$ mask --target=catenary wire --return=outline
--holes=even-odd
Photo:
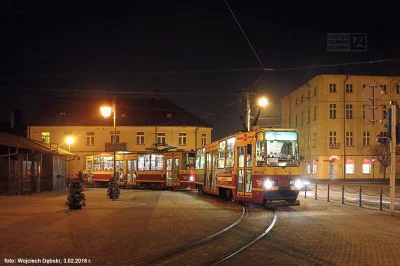
[[[256,52],[247,36],[244,31],[236,17],[234,13],[230,7],[227,1],[228,0],[225,0],[225,2],[227,6],[235,20],[240,29],[247,41],[252,50],[258,61],[263,69],[265,69],[265,68],[259,57]]]
[[[141,75],[169,74],[199,73],[216,72],[248,71],[253,70],[276,71],[299,70],[303,69],[332,67],[341,66],[357,65],[364,64],[376,64],[383,63],[400,61],[400,58],[390,58],[386,59],[367,61],[363,61],[343,63],[332,64],[328,64],[309,66],[305,66],[282,68],[249,68],[227,69],[216,69],[194,70],[171,71],[149,72],[130,72],[108,73],[88,73],[84,74],[70,73],[65,73],[50,75],[25,75],[21,77],[25,78],[33,78],[66,77],[79,77],[102,76],[118,76]],[[3,78],[7,78],[9,76],[3,76]]]

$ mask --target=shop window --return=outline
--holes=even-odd
[[[362,169],[362,173],[365,174],[370,174],[371,172],[371,164],[370,160],[365,159],[363,160]]]
[[[347,159],[346,162],[346,174],[354,174],[354,161],[350,159]]]

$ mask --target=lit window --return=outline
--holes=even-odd
[[[353,84],[349,83],[351,84],[346,84],[346,93],[353,93]]]
[[[144,139],[145,135],[144,137],[144,132],[137,132],[136,135],[136,144],[144,144]]]
[[[181,145],[186,145],[186,132],[181,132],[179,133],[178,134],[178,139],[179,137],[178,141],[178,144]]]
[[[87,132],[86,135],[86,146],[93,146],[94,144],[94,132]]]
[[[370,174],[371,172],[371,162],[369,160],[365,159],[363,160],[362,169],[362,173],[365,174]]]
[[[350,159],[346,160],[346,174],[354,174],[354,161]]]
[[[353,105],[351,104],[346,104],[346,119],[352,119],[353,117]]]
[[[329,104],[329,108],[330,114],[329,112],[330,119],[336,119],[336,104]]]
[[[347,132],[346,133],[346,146],[353,146],[353,132],[349,131]]]
[[[364,131],[363,134],[363,146],[370,146],[370,132],[368,131]]]
[[[329,92],[332,93],[336,93],[337,92],[336,89],[336,84],[335,83],[331,83],[330,85],[329,83]]]
[[[121,142],[119,141],[120,139],[120,135],[114,135],[116,136],[112,135],[111,136],[111,141],[112,145],[113,143],[117,143]],[[115,136],[115,141],[114,139]]]
[[[42,142],[49,144],[50,144],[50,132],[41,132],[41,136]]]
[[[202,139],[201,137],[202,143],[201,145],[203,146],[206,145],[207,141],[207,135],[208,134],[202,133]]]
[[[157,135],[157,143],[164,144],[166,143],[166,133],[162,132],[158,132]]]
[[[336,144],[336,131],[330,131],[329,136],[329,144]]]

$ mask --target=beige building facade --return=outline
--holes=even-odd
[[[379,132],[388,130],[383,125],[388,122],[383,116],[390,106],[390,100],[400,100],[400,77],[382,76],[320,75],[310,80],[285,97],[281,99],[282,113],[282,123],[284,127],[295,128],[299,129],[299,150],[303,164],[302,173],[303,178],[318,179],[345,180],[360,179],[378,179],[383,178],[383,168],[377,160],[371,154],[371,147],[377,144],[376,136]],[[380,121],[373,124],[368,120],[373,101],[367,98],[366,93],[370,87],[381,88],[374,91],[382,92],[377,95],[374,103],[378,110],[374,118]],[[389,177],[389,167],[386,172],[386,176]]]
[[[101,116],[99,109],[100,103],[95,102],[77,106],[73,106],[73,101],[69,102],[63,106],[59,104],[54,105],[48,104],[38,114],[39,119],[33,124],[27,127],[27,137],[36,140],[70,151],[77,156],[74,160],[70,162],[73,177],[77,169],[84,169],[84,157],[108,152],[113,154],[113,145],[115,141],[117,153],[142,152],[152,148],[152,144],[161,144],[171,146],[177,149],[186,151],[195,150],[199,147],[211,142],[212,127],[202,120],[182,109],[166,99],[126,99],[116,106],[116,135],[114,141],[114,130],[112,117],[106,119]],[[67,139],[73,140],[69,145]]]

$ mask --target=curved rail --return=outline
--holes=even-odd
[[[141,261],[132,265],[135,266],[144,265],[155,262],[181,252],[192,247],[196,246],[209,241],[232,228],[241,222],[247,214],[247,208],[245,205],[241,205],[243,206],[243,210],[242,215],[239,219],[232,224],[225,228],[217,232],[198,241],[177,248],[155,257]]]
[[[222,262],[227,260],[241,252],[246,249],[259,240],[267,234],[274,226],[277,220],[278,216],[276,211],[274,208],[273,213],[274,211],[273,218],[271,224],[267,227],[265,231],[261,233],[256,237],[252,240],[239,247],[235,250],[229,253],[218,259],[208,263],[204,265],[207,266],[211,266],[220,264]]]

